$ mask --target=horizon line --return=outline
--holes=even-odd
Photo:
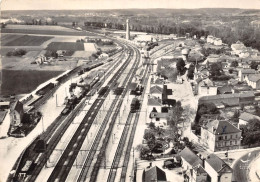
[[[106,8],[100,9],[68,9],[12,9],[0,10],[1,12],[6,11],[45,11],[43,10],[52,11],[59,11],[66,10],[64,11],[75,10],[95,10],[93,11],[100,10],[147,10],[152,9],[157,10],[155,9],[168,10],[190,10],[207,9],[231,9],[248,10],[260,10],[260,8],[242,8],[224,7],[203,7],[201,8],[114,8],[116,9],[111,8],[105,9]]]

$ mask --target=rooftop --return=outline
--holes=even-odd
[[[253,75],[248,75],[248,80],[255,82],[259,81],[260,79],[260,74],[255,74]]]
[[[221,120],[216,120],[208,122],[204,128],[215,135],[219,135],[232,133],[236,133],[241,132],[239,129],[227,121]]]
[[[162,94],[163,90],[162,88],[156,85],[156,86],[151,87],[150,89],[150,93],[153,94]]]
[[[161,106],[162,104],[161,103],[161,99],[155,98],[148,98],[148,105],[153,106]]]
[[[243,69],[242,68],[241,73],[246,74],[255,74],[256,72],[256,70],[252,69]]]
[[[199,164],[202,165],[202,160],[198,157],[200,156],[198,156],[187,147],[185,147],[180,153],[179,155],[185,160],[193,167],[195,167],[199,165]]]
[[[145,171],[144,171],[143,175],[145,176],[143,176],[144,182],[159,181],[167,181],[166,175],[164,171],[158,167],[156,166],[153,167]]]
[[[224,162],[224,161],[214,154],[210,154],[210,156],[209,154],[205,161],[217,172],[219,173],[220,172],[225,168],[226,168],[231,171],[232,171],[232,170],[229,165]]]
[[[240,114],[239,119],[241,119],[245,121],[248,121],[252,119],[256,119],[260,120],[260,117],[252,114],[250,113],[244,112]]]

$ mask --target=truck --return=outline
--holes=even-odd
[[[138,110],[139,110],[140,107],[140,103],[138,99],[137,98],[133,98],[132,102],[131,103],[131,108],[130,112],[133,113],[134,113]]]

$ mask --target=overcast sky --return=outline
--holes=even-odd
[[[26,10],[55,9],[116,9],[139,8],[168,8],[179,9],[184,8],[188,9],[197,8],[231,8],[254,9],[260,9],[260,0],[1,0],[1,10]]]

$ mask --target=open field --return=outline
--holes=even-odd
[[[28,93],[35,89],[37,86],[46,81],[62,73],[62,71],[45,71],[25,70],[7,70],[3,69],[2,72],[2,81],[1,90],[0,94],[2,95],[19,94]]]
[[[1,46],[3,46],[7,44],[7,43],[17,39],[18,38],[22,37],[24,35],[15,35],[5,34],[1,34]]]
[[[73,51],[84,50],[84,44],[80,42],[51,42],[47,47],[46,49],[49,50],[69,50]]]
[[[49,39],[53,38],[54,37],[46,36],[32,36],[26,35],[22,36],[16,35],[14,36],[10,34],[6,35],[4,35],[5,42],[6,43],[1,45],[4,46],[39,46]],[[13,38],[13,37],[18,37],[14,39]],[[9,39],[9,41],[5,40],[8,39]]]
[[[1,33],[13,33],[30,34],[34,34],[53,35],[64,35],[81,36],[92,36],[96,35],[90,32],[80,31],[64,27],[60,26],[56,26],[38,25],[8,25],[6,28],[2,29],[1,28]]]

